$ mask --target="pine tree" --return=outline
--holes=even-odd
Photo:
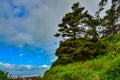
[[[103,17],[103,20],[101,26],[103,26],[104,30],[102,32],[103,36],[107,36],[108,35],[113,34],[113,35],[120,32],[120,21],[119,23],[120,17],[120,0],[111,0],[111,8],[106,11],[106,15]],[[108,0],[101,0],[101,2],[99,4],[99,9],[98,13],[100,14],[101,10],[100,12],[100,9],[105,9],[103,7],[107,4]]]
[[[57,37],[61,37],[62,36],[64,38],[70,38],[71,40],[71,38],[75,40],[77,38],[82,36],[81,33],[83,33],[85,31],[83,27],[79,26],[81,25],[81,21],[88,15],[88,12],[86,11],[84,11],[84,7],[82,7],[78,4],[80,3],[77,3],[73,4],[72,8],[72,12],[67,13],[63,18],[62,21],[63,22],[58,25],[59,29],[58,32],[60,33],[56,33],[55,36]]]

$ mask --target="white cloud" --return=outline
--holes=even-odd
[[[15,67],[16,66],[11,64],[5,63],[0,62],[0,66],[6,68],[10,69],[14,69]]]
[[[41,66],[44,67],[49,67],[51,66],[43,65]]]
[[[31,65],[16,65],[20,68],[25,68],[29,70],[35,67]]]
[[[11,0],[12,4],[12,5],[7,4],[2,6],[2,8],[1,12],[5,12],[3,11],[6,10],[10,12],[7,12],[5,11],[7,14],[10,13],[14,13],[14,10],[8,10],[9,7],[13,6],[13,4],[16,5],[25,7],[26,9],[29,13],[30,14],[26,13],[28,15],[30,15],[26,18],[22,19],[23,18],[19,19],[15,17],[13,16],[12,16],[7,20],[4,21],[9,23],[9,25],[13,25],[15,29],[17,29],[20,33],[18,33],[18,35],[15,35],[15,37],[22,33],[20,32],[22,31],[20,30],[24,30],[22,32],[23,35],[22,36],[25,36],[26,38],[26,34],[24,33],[28,33],[33,37],[26,40],[28,40],[35,41],[36,43],[36,39],[38,41],[49,41],[47,40],[52,41],[50,40],[54,41],[53,35],[57,32],[57,26],[62,18],[66,13],[70,11],[71,7],[74,2],[79,1],[77,0],[72,0],[68,1],[64,0],[34,0],[28,1],[30,0],[13,0],[12,2]],[[93,2],[86,0],[83,1],[81,0],[81,4],[85,5],[88,9],[92,9],[90,10],[91,12],[97,8],[92,5],[96,5],[95,6],[97,5],[93,3],[99,2],[96,0]],[[24,39],[20,41],[25,41],[25,42],[27,41],[23,38]],[[15,31],[9,30],[9,32],[13,32]],[[19,39],[17,38],[16,38],[17,40]],[[7,5],[8,7],[5,6]],[[1,24],[4,25],[6,24]],[[6,27],[5,25],[4,27]],[[4,2],[5,4],[5,1]],[[91,5],[93,6],[90,6]],[[18,42],[19,44],[19,41]]]
[[[11,64],[0,62],[0,69],[4,71],[9,72],[10,75],[11,73],[11,76],[26,76],[37,75],[41,75],[42,76],[46,70],[47,70],[51,67],[50,66],[44,65],[40,66],[28,65],[19,65]]]
[[[4,18],[3,16],[6,14],[12,14],[8,16],[8,19],[4,19],[4,24],[3,21],[1,22],[0,23],[3,27],[4,25],[4,30],[8,31],[8,33],[13,33],[17,35],[10,36],[6,36],[7,32],[6,34],[4,31],[1,31],[1,34],[7,37],[5,38],[8,40],[10,39],[9,43],[11,43],[11,41],[13,41],[12,43],[17,45],[19,44],[26,43],[31,44],[31,42],[42,41],[54,41],[53,35],[55,34],[57,30],[57,26],[64,14],[69,10],[70,10],[70,7],[74,1],[69,1],[61,0],[59,1],[53,0],[47,1],[49,0],[30,0],[32,1],[26,0],[14,0],[12,1],[8,1],[10,2],[4,1],[4,6],[1,2],[0,4],[2,7],[2,9],[0,9],[0,12],[4,12],[0,20]],[[15,5],[19,7],[24,7],[27,11],[29,13],[24,13],[30,16],[23,18],[17,18],[14,16],[13,15],[14,13],[19,14],[20,11],[17,11],[16,13],[16,9],[12,8],[14,5],[15,7]],[[8,30],[8,26],[11,26],[13,27],[9,27],[9,30]],[[14,29],[15,30],[10,30],[11,28]],[[11,7],[11,9],[9,9],[10,7]],[[17,30],[17,32],[14,31]],[[64,10],[63,8],[64,6]],[[6,24],[7,22],[7,26]]]
[[[98,11],[99,7],[99,4],[100,0],[96,0],[92,1],[88,0],[80,0],[80,4],[85,7],[85,9],[89,10],[89,13],[93,15],[95,15],[95,12]],[[109,0],[106,6],[105,5],[105,9],[104,11],[103,9],[103,13],[102,11],[100,16],[104,16],[105,15],[105,10],[106,10],[108,10],[110,8],[111,4],[111,0]]]
[[[36,49],[36,44],[41,44],[37,48],[41,48],[46,52],[48,53],[48,59],[49,59],[53,62],[56,58],[54,54],[57,46],[56,44],[51,44],[54,42],[59,40],[53,36],[57,31],[57,26],[60,22],[62,18],[65,14],[71,10],[72,3],[78,0],[72,0],[68,1],[64,0],[30,0],[32,1],[26,0],[10,0],[8,3],[7,0],[3,2],[5,3],[0,3],[0,6],[2,6],[2,8],[0,8],[0,26],[0,37],[4,36],[4,38],[0,39],[3,43],[10,45],[12,45],[16,46],[20,48],[24,48],[26,44],[29,45],[29,50],[36,50],[35,47]],[[25,8],[25,10],[24,14],[28,16],[26,17],[27,16],[20,17],[16,17],[13,15],[18,14],[22,11],[21,7]],[[16,6],[18,8],[12,8]],[[21,57],[24,55],[20,55]],[[42,53],[41,51],[40,53]],[[2,27],[3,26],[5,27]]]
[[[9,38],[8,42],[10,43],[11,42],[13,44],[17,44],[18,46],[22,45],[20,46],[24,46],[24,44],[33,44],[33,42],[32,38],[29,34],[19,33],[18,34],[14,36]]]
[[[49,53],[48,59],[49,59],[53,62],[56,58],[54,54],[56,49],[58,46],[58,44],[53,44],[56,40],[58,43],[58,39],[57,39],[53,36],[57,31],[58,27],[57,26],[61,21],[62,17],[71,10],[71,7],[74,2],[76,2],[80,1],[80,5],[81,4],[89,9],[92,14],[97,8],[96,5],[97,7],[98,0],[94,0],[94,2],[89,0],[1,0],[4,1],[0,3],[0,37],[0,42],[2,42],[9,45],[13,45],[18,47],[23,48],[26,44],[29,45],[29,49],[35,51],[36,49],[34,48],[42,48],[44,51],[45,52]],[[19,15],[22,10],[23,7],[25,10],[23,13],[25,16],[20,17],[18,15],[16,18],[15,14]],[[37,44],[39,44],[40,45],[36,47]],[[19,56],[23,56],[21,53]],[[43,53],[42,51],[38,53]],[[35,53],[34,51],[33,53]],[[10,2],[7,2],[8,1]],[[26,16],[27,15],[27,18]]]
[[[20,57],[22,58],[24,55],[25,54],[20,53],[19,56]]]

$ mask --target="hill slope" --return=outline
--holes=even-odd
[[[66,64],[68,65],[57,64],[51,67],[51,69],[47,71],[46,72],[44,76],[43,80],[120,80],[120,34],[115,34],[117,35],[112,36],[114,35],[109,35],[109,36],[98,41],[103,44],[104,44],[105,48],[105,50],[106,50],[104,55],[100,55],[100,54],[96,57],[94,59],[90,59],[84,62],[80,61],[75,61],[71,63]]]

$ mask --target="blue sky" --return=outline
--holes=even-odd
[[[54,54],[59,44],[59,39],[58,39],[53,36],[57,31],[57,26],[60,22],[62,18],[65,14],[71,10],[71,7],[74,2],[76,2],[80,1],[81,5],[86,6],[87,9],[90,10],[90,14],[91,13],[95,12],[98,1],[96,0],[94,2],[87,0],[0,0],[0,69],[7,71],[11,74],[17,75],[21,75],[19,73],[23,74],[24,75],[43,75],[44,71],[48,69],[51,65],[53,61],[55,61],[57,57]],[[33,73],[29,73],[32,71],[33,71]]]

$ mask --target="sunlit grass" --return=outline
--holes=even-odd
[[[107,38],[101,39],[101,43],[102,42],[107,45],[106,46],[107,53],[103,54],[105,55],[100,55],[97,57],[93,59],[85,61],[86,62],[75,62],[65,65],[58,65],[54,66],[47,72],[46,73],[44,77],[44,80],[120,80],[120,50],[119,52],[120,48],[120,34],[118,34],[114,36],[108,36]],[[112,41],[111,39],[112,37]]]

